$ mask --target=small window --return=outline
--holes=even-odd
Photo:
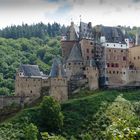
[[[68,64],[71,65],[71,63]]]
[[[93,45],[93,42],[90,42],[90,45]]]
[[[114,46],[115,48],[115,43]]]
[[[126,57],[124,55],[123,57],[123,61],[126,61]]]
[[[134,57],[134,61],[136,58],[137,57]]]
[[[109,52],[111,52],[111,49],[109,49]]]
[[[123,50],[120,51],[123,52]]]
[[[110,65],[111,64],[107,63],[107,67],[110,67]]]
[[[89,60],[89,56],[87,56],[87,60]]]
[[[87,53],[89,53],[89,49],[87,49]]]
[[[32,93],[32,90],[29,92]]]
[[[115,74],[115,71],[113,71],[113,74]]]
[[[109,46],[109,44],[106,45]]]
[[[111,67],[114,67],[114,63],[113,64],[112,62]]]
[[[117,64],[116,62],[115,67],[119,67],[118,62]]]

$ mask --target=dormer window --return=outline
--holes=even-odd
[[[19,76],[24,76],[22,71],[21,73],[20,71]]]

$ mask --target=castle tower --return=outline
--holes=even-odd
[[[66,63],[66,73],[68,80],[75,78],[76,78],[76,79],[81,77],[83,74],[83,65],[84,67],[83,59],[81,53],[80,46],[79,48],[78,44],[75,44],[72,49]]]
[[[94,60],[92,60],[94,59],[90,60],[90,65],[86,67],[85,72],[86,77],[88,81],[88,86],[90,90],[95,90],[99,88],[99,83],[98,82],[99,78],[99,74],[98,69]]]
[[[60,59],[56,58],[54,58],[51,70],[49,77],[50,83],[50,96],[54,97],[56,100],[62,102],[68,99],[68,93],[67,80],[66,75],[61,62]]]

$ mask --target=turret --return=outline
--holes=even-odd
[[[49,73],[50,87],[50,96],[54,97],[56,100],[62,102],[68,99],[68,88],[66,75],[62,64],[59,58],[55,58],[54,57],[53,62],[50,74]]]
[[[76,75],[78,77],[82,76],[83,68],[83,64],[84,66],[83,62],[84,62],[82,57],[80,47],[79,48],[78,44],[75,44],[73,47],[69,56],[66,63],[66,74],[68,78],[68,80],[75,77],[76,79]]]

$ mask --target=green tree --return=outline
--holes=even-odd
[[[43,99],[43,100],[40,106],[41,108],[41,116],[43,128],[44,127],[46,128],[48,132],[53,132],[57,131],[61,129],[63,125],[63,118],[64,118],[62,113],[61,110],[60,104],[51,97],[49,96],[45,96]]]
[[[140,122],[137,117],[135,113],[134,108],[130,101],[125,100],[127,99],[122,98],[122,96],[118,96],[114,102],[107,108],[106,113],[106,114],[108,117],[112,122],[112,123],[106,130],[106,135],[108,140],[134,140],[140,138],[140,130],[139,128]]]
[[[37,127],[35,125],[31,123],[32,124],[28,124],[30,125],[26,127],[25,130],[25,140],[38,140],[38,132],[39,134]]]
[[[0,95],[9,95],[9,89],[5,87],[1,87],[3,88],[0,88]]]

